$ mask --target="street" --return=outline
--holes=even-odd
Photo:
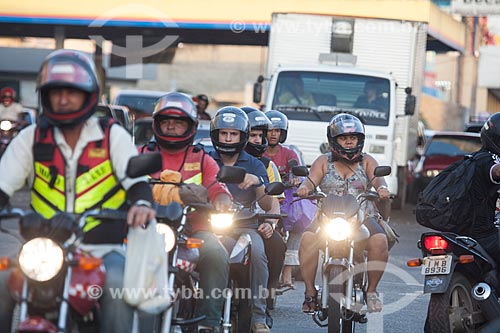
[[[390,222],[400,235],[399,242],[391,249],[389,261],[386,271],[379,285],[378,291],[383,299],[384,308],[381,314],[368,314],[368,323],[356,326],[356,332],[376,332],[393,333],[406,331],[411,332],[423,332],[429,296],[423,294],[423,278],[419,268],[410,268],[406,266],[407,260],[421,255],[416,245],[421,233],[427,230],[416,223],[413,212],[414,206],[407,205],[404,211],[394,211]],[[315,324],[311,317],[301,312],[301,307],[304,297],[304,284],[299,281],[295,282],[296,289],[288,292],[278,298],[276,309],[272,313],[274,320],[273,333],[284,333],[327,332],[327,328],[321,328]]]
[[[379,285],[379,291],[384,303],[384,308],[382,314],[368,314],[368,324],[358,324],[355,332],[383,332],[387,333],[408,331],[415,332],[423,332],[426,310],[429,297],[423,294],[423,279],[419,268],[406,268],[406,260],[420,256],[416,243],[425,228],[419,226],[415,221],[413,213],[414,207],[407,205],[405,211],[393,211],[392,225],[400,235],[400,242],[394,246],[390,253],[389,262],[385,273]],[[301,306],[304,296],[304,286],[302,282],[295,281],[296,290],[288,291],[282,296],[278,297],[276,309],[272,311],[274,320],[273,333],[283,333],[326,332],[327,328],[321,328],[314,323],[311,317],[301,312]],[[15,254],[18,248],[18,243],[13,237],[0,233],[0,255]],[[29,193],[26,189],[15,194],[11,201],[14,207],[27,208],[26,204],[29,200]],[[12,228],[16,227],[15,221],[8,221],[2,225]]]

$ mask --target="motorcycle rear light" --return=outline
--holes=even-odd
[[[440,236],[429,236],[424,239],[424,248],[429,252],[433,254],[440,254],[445,253],[447,249],[449,244],[448,243],[445,239]]]
[[[80,257],[78,263],[78,267],[83,270],[88,271],[96,269],[100,267],[102,263],[102,259],[93,257]]]
[[[408,260],[407,262],[407,266],[410,267],[417,267],[421,266],[422,262],[423,261],[419,258],[415,258],[415,259]]]
[[[10,268],[10,259],[7,257],[0,257],[0,270],[5,270]]]
[[[459,263],[461,264],[465,264],[474,262],[474,256],[472,255],[461,255],[458,260]]]
[[[186,241],[186,247],[190,249],[199,248],[203,247],[204,242],[202,239],[194,238],[188,238]]]

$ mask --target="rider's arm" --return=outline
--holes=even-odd
[[[204,157],[202,171],[202,185],[207,188],[208,192],[208,196],[211,203],[215,206],[216,210],[221,211],[225,211],[231,207],[232,203],[232,197],[229,192],[226,186],[216,181],[216,176],[220,169],[214,159],[207,154]]]
[[[378,194],[380,198],[385,200],[390,198],[390,194],[387,185],[385,181],[384,177],[380,177],[374,178],[374,169],[378,166],[378,162],[370,155],[366,154],[363,158],[363,161],[368,179],[374,179],[372,183],[374,188]]]
[[[306,196],[309,192],[314,190],[316,186],[318,186],[322,180],[326,171],[328,161],[326,155],[320,155],[313,163],[309,171],[309,178],[311,179],[305,178],[300,186],[297,191],[299,196]]]

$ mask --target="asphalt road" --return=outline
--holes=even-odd
[[[406,332],[423,332],[426,310],[429,299],[429,295],[423,295],[423,277],[420,273],[420,269],[406,267],[406,260],[420,256],[416,243],[421,233],[427,230],[416,223],[413,213],[414,206],[406,206],[406,210],[393,212],[392,224],[400,235],[400,242],[391,250],[389,262],[385,273],[379,285],[379,292],[384,302],[384,308],[381,314],[368,314],[368,323],[356,325],[356,332],[383,332],[387,333]],[[304,286],[302,282],[296,281],[296,290],[289,291],[278,298],[276,309],[272,311],[274,320],[273,333],[303,333],[326,332],[327,328],[321,328],[314,323],[311,317],[301,312],[301,306],[304,296]],[[0,233],[0,255],[13,254],[17,252],[20,244],[14,238]],[[29,201],[29,194],[27,190],[22,190],[15,195],[11,201],[14,207],[26,208]],[[1,224],[9,229],[16,230],[16,221],[5,221]]]
[[[384,308],[380,314],[368,314],[368,323],[356,325],[356,332],[392,333],[401,332],[423,332],[424,323],[429,299],[429,295],[423,295],[423,279],[419,268],[409,268],[405,265],[408,259],[421,256],[416,244],[421,233],[427,230],[416,223],[413,212],[414,206],[406,206],[405,210],[393,212],[391,223],[400,235],[400,242],[391,249],[389,261],[386,271],[379,285],[378,291],[383,298]],[[288,292],[278,298],[276,309],[272,313],[274,320],[273,333],[299,333],[327,332],[327,328],[321,328],[315,324],[310,316],[301,312],[301,307],[304,297],[304,284],[298,280],[295,284],[296,289]]]

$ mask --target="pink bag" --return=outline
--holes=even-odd
[[[316,212],[317,207],[313,201],[307,199],[294,201],[299,198],[292,196],[296,189],[286,189],[284,193],[286,198],[282,201],[281,212],[289,215],[282,220],[283,227],[285,231],[291,231],[295,233],[302,233],[310,224]]]

